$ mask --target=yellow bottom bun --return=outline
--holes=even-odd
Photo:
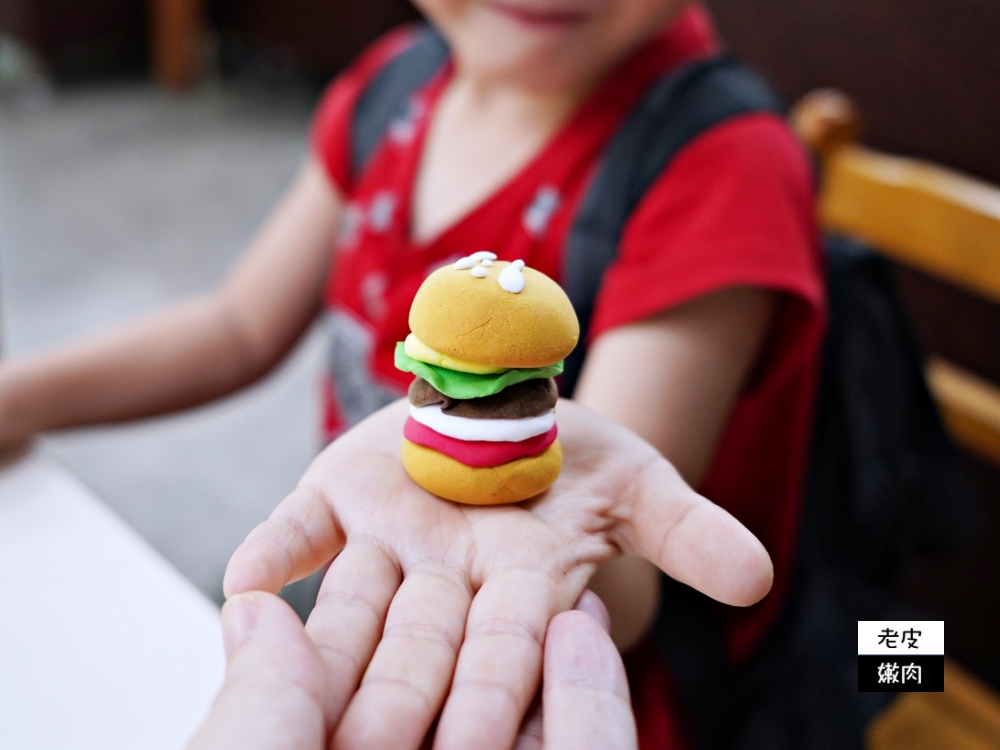
[[[476,468],[467,466],[444,454],[404,439],[402,449],[402,459],[405,470],[416,483],[429,492],[445,499],[464,504],[489,505],[516,503],[538,495],[552,485],[560,473],[562,465],[562,450],[558,440],[537,456],[522,458],[494,467]]]

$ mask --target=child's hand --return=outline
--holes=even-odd
[[[510,748],[540,683],[544,634],[552,616],[573,606],[597,564],[623,551],[641,554],[677,579],[721,601],[746,606],[767,594],[773,572],[765,549],[735,518],[696,494],[652,447],[624,428],[565,400],[557,408],[566,464],[556,484],[539,499],[516,506],[474,507],[441,501],[417,487],[404,472],[398,454],[408,404],[404,399],[378,412],[326,449],[315,461],[297,488],[233,555],[224,584],[228,596],[255,589],[276,592],[285,584],[308,575],[335,556],[306,628],[325,659],[331,698],[326,710],[329,723],[345,711],[336,732],[334,747],[417,748],[440,712],[435,748]]]

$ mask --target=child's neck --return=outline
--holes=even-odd
[[[497,81],[487,81],[457,72],[435,108],[414,191],[410,232],[415,241],[427,241],[455,223],[499,189],[535,157],[589,94],[592,85],[556,93],[541,91]]]
[[[459,66],[445,95],[470,115],[485,117],[501,117],[505,119],[517,120],[537,126],[556,128],[569,117],[594,88],[598,80],[583,79],[555,91],[536,88],[517,82],[463,73]]]

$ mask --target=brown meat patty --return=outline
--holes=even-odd
[[[533,417],[553,409],[558,399],[558,393],[553,379],[533,379],[512,385],[497,393],[486,397],[463,400],[454,399],[438,391],[426,381],[419,377],[414,380],[409,389],[408,396],[410,403],[416,406],[441,405],[442,411],[452,416],[477,419],[516,419]]]

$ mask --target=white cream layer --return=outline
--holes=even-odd
[[[555,409],[540,415],[521,419],[471,419],[444,414],[439,404],[421,407],[410,405],[410,415],[418,422],[443,435],[465,441],[519,442],[547,432],[555,425]]]

